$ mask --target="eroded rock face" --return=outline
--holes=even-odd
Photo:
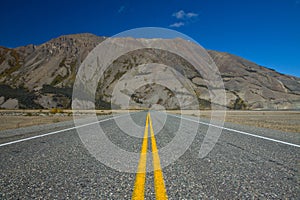
[[[5,101],[5,97],[1,96],[0,99],[0,105],[2,105]]]
[[[106,38],[89,34],[77,34],[58,37],[40,45],[29,45],[12,49],[0,47],[0,89],[0,105],[8,108],[47,108],[56,107],[71,108],[72,88],[78,68],[90,51]],[[241,58],[230,54],[213,51],[208,52],[218,67],[225,85],[226,93],[227,107],[233,109],[300,109],[300,78],[284,75]],[[98,107],[109,107],[115,85],[123,79],[123,85],[130,78],[124,78],[129,71],[143,64],[154,63],[167,65],[182,73],[191,86],[198,98],[200,109],[210,108],[211,95],[204,79],[187,61],[171,53],[148,49],[144,49],[124,55],[113,62],[99,82],[96,98]],[[176,109],[179,101],[169,89],[162,86],[149,84],[137,88],[134,94],[130,94],[130,104],[134,107],[146,107],[154,104],[158,104],[170,109]],[[147,74],[137,72],[131,72],[133,77],[147,78]],[[131,42],[139,42],[134,38]]]
[[[248,109],[299,109],[299,104],[300,86],[300,78],[289,76],[281,74],[271,69],[263,67],[239,57],[226,53],[222,53],[214,51],[209,51],[209,53],[220,70],[227,92],[227,98],[229,102],[234,103],[239,96],[242,99]]]
[[[68,35],[53,39],[43,44],[37,46],[33,45],[29,45],[24,47],[19,47],[14,49],[0,48],[0,71],[1,83],[16,87],[22,86],[31,90],[38,87],[41,87],[45,84],[57,87],[71,87],[75,78],[76,71],[82,61],[92,49],[105,39],[104,38],[89,34],[77,34],[75,35]]]
[[[11,98],[7,100],[2,104],[1,105],[0,107],[6,109],[17,109],[19,108],[19,104],[17,99],[11,99]]]

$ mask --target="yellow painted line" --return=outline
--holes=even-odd
[[[147,152],[148,134],[149,114],[148,112],[146,119],[146,123],[144,133],[143,143],[142,144],[140,156],[140,160],[138,166],[134,188],[132,196],[132,200],[143,200],[144,198],[144,191],[146,175],[146,168]]]
[[[153,129],[151,116],[149,112],[149,119],[151,136],[152,152],[153,159],[154,175],[154,182],[156,199],[159,200],[167,200],[168,198],[164,182],[163,174],[161,169],[159,156],[158,152],[155,138]]]
[[[154,181],[155,195],[157,200],[167,200],[168,198],[164,182],[163,174],[161,168],[160,164],[160,160],[157,147],[151,119],[150,113],[148,113],[146,119],[146,123],[145,127],[143,140],[141,149],[140,158],[137,171],[132,198],[132,200],[143,200],[144,198],[146,174],[147,149],[148,137],[148,131],[150,125],[150,127],[152,152],[153,161],[154,175]]]

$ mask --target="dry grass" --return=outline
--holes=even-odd
[[[73,120],[72,111],[73,110],[63,110],[55,111],[52,109],[50,110],[0,110],[0,131],[2,130],[13,129],[37,125],[56,123],[66,121]],[[117,113],[124,113],[129,111],[125,110],[121,110],[119,111],[115,110],[97,110],[96,113],[98,115],[105,115],[112,114],[112,112]],[[87,111],[78,111],[78,114],[82,114],[82,118],[86,116],[84,115],[95,111],[91,111],[85,110]],[[130,112],[134,112],[139,110],[131,110]]]
[[[278,130],[286,132],[291,132],[300,133],[300,111],[226,111],[225,121],[238,124],[258,127],[263,128],[267,128],[275,130]],[[200,116],[206,118],[211,118],[211,111],[200,111]],[[192,115],[197,115],[197,112],[189,110],[190,111],[183,111],[183,114]],[[169,111],[174,113],[178,113],[181,111]],[[217,119],[221,120],[221,117],[217,117]]]
[[[225,121],[243,125],[255,126],[256,127],[267,128],[287,132],[291,132],[300,133],[300,111],[227,111]],[[0,119],[1,121],[0,126],[0,130],[12,129],[17,128],[36,125],[54,123],[71,120],[73,119],[71,110],[63,110],[64,116],[48,115],[50,110],[10,110],[12,111],[4,110],[0,110]],[[110,114],[113,112],[124,113],[129,112],[126,110],[98,110],[95,112],[99,115],[105,115]],[[212,112],[208,111],[200,111],[200,116],[206,118],[210,118]],[[184,110],[183,114],[191,115],[195,116],[198,112],[190,110]],[[22,115],[16,116],[9,115],[12,113],[22,113]],[[173,113],[180,113],[180,111],[167,111]],[[40,114],[42,113],[46,115],[40,116],[35,116],[35,114]],[[81,111],[81,113],[88,113],[91,111]],[[139,110],[130,110],[130,112],[141,111]],[[2,113],[8,113],[7,115],[3,115]],[[221,117],[217,118],[218,119],[222,119]]]
[[[1,121],[0,126],[0,130],[14,129],[16,128],[32,126],[36,125],[47,124],[55,123],[59,122],[72,120],[74,118],[71,116],[0,116]]]
[[[291,132],[300,133],[300,112],[266,112],[252,113],[247,112],[245,113],[231,113],[227,114],[226,119],[227,122],[230,122],[239,124],[259,127],[263,128],[267,128],[287,132]]]

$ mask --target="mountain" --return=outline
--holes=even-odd
[[[75,34],[58,37],[38,46],[34,45],[25,46],[12,49],[4,47],[0,47],[0,108],[49,108],[56,107],[71,108],[72,89],[75,79],[77,70],[90,51],[106,38],[90,34]],[[210,50],[208,52],[218,67],[225,86],[227,105],[228,109],[300,109],[300,78],[281,74],[271,69],[263,67],[234,55]],[[205,109],[210,108],[210,98],[207,87],[203,83],[203,77],[191,68],[190,63],[175,55],[165,52],[149,49],[132,52],[121,57],[114,61],[99,82],[96,98],[96,104],[97,108],[107,108],[110,106],[111,96],[114,87],[119,80],[123,80],[126,73],[136,66],[147,63],[153,63],[169,64],[176,61],[179,70],[186,70],[185,77],[191,83],[192,87],[196,93],[200,104],[200,108]],[[131,97],[133,107],[145,107],[149,106],[149,101],[153,104],[160,104],[170,109],[175,109],[179,106],[177,101],[173,92],[160,85],[153,85],[149,84],[138,88]],[[138,74],[141,78],[146,78],[147,74]],[[161,59],[165,57],[168,61],[164,63]],[[132,38],[133,41],[138,42],[138,40]],[[150,39],[138,39],[145,41]]]

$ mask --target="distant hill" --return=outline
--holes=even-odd
[[[0,108],[50,108],[55,107],[70,108],[71,104],[72,88],[78,68],[89,52],[106,38],[90,34],[77,34],[58,37],[38,46],[34,45],[25,46],[12,49],[4,47],[0,47]],[[230,109],[300,109],[300,78],[281,74],[271,69],[263,67],[237,56],[231,54],[214,51],[208,51],[218,67],[225,85],[227,102],[226,106]],[[149,62],[160,62],[158,58],[161,52],[149,50],[144,50],[121,57],[113,63],[109,76],[104,76],[105,80],[101,79],[98,90],[96,104],[98,108],[109,108],[110,103],[110,94],[116,81],[132,67]],[[178,106],[171,92],[160,86],[141,87],[133,98],[136,106],[145,104],[144,101],[148,98],[155,92],[160,91],[161,98],[156,103],[163,105],[167,108],[174,109]],[[198,96],[201,109],[210,109],[209,95],[206,87],[202,85],[202,76],[192,71],[186,76],[192,84]],[[185,70],[189,64],[173,55],[164,55],[175,62]]]

